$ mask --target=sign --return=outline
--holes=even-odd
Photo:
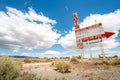
[[[104,34],[105,33],[102,26],[102,23],[98,23],[84,28],[78,29],[80,30],[75,30],[77,37],[77,38],[81,38],[82,40],[82,42],[84,42],[88,40],[88,41],[97,39],[102,38],[102,34]]]
[[[104,61],[106,61],[103,48],[101,42],[102,42],[102,38],[108,38],[114,34],[116,33],[112,32],[104,32],[102,25],[102,23],[98,23],[84,28],[80,28],[79,25],[79,23],[77,13],[74,13],[73,15],[74,19],[74,23],[75,31],[76,39],[77,47],[80,48],[81,58],[82,63],[83,61],[83,56],[82,58],[83,54],[83,50],[82,52],[83,48],[82,50],[83,46],[83,42],[86,42],[87,40],[87,43],[89,50],[92,62],[93,64],[93,59],[91,50],[90,43],[92,44],[98,42],[100,43],[101,52],[103,55]]]
[[[83,48],[83,42],[95,40],[102,38],[108,38],[114,34],[116,33],[113,32],[105,32],[102,26],[102,23],[98,23],[90,26],[84,27],[86,28],[81,28],[79,27],[79,23],[77,13],[75,13],[73,14],[74,22],[75,32],[77,47],[79,48]]]

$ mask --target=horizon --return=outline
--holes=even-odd
[[[101,22],[103,25],[104,31],[113,32],[116,34],[107,39],[104,38],[102,43],[103,45],[104,51],[106,55],[110,55],[112,56],[116,55],[120,57],[120,19],[119,21],[120,13],[120,9],[119,2],[113,0],[109,1],[99,0],[101,1],[91,0],[86,0],[88,1],[80,0],[82,1],[76,0],[69,0],[71,1],[63,0],[58,1],[56,0],[51,1],[45,0],[38,1],[26,0],[16,1],[12,0],[8,1],[9,0],[3,0],[5,1],[0,0],[0,18],[1,16],[0,23],[0,55],[12,55],[10,56],[17,55],[22,56],[43,57],[64,57],[71,56],[80,55],[79,51],[77,50],[76,43],[74,28],[73,13],[77,12],[79,20],[79,24],[80,28],[83,28],[87,26],[93,25],[93,24]],[[96,58],[100,54],[101,54],[98,43],[91,45],[93,57]],[[85,58],[89,58],[90,56],[89,52],[85,46],[84,56]]]

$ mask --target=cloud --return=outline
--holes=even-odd
[[[80,23],[80,25],[84,25],[79,27],[85,27],[91,25],[95,23],[95,19],[97,22],[102,22],[104,30],[107,31],[111,31],[117,33],[108,39],[104,39],[102,43],[103,44],[103,48],[105,49],[109,49],[118,47],[120,43],[118,41],[116,38],[118,35],[120,28],[120,19],[119,21],[120,15],[120,10],[115,10],[117,11],[113,12],[101,15],[102,14],[91,14],[91,15],[86,17],[83,21],[83,22]],[[73,29],[72,31],[71,31],[60,39],[59,42],[65,49],[72,50],[77,50],[76,43],[75,34]],[[93,50],[99,50],[99,44],[92,44],[91,46]],[[87,47],[85,43],[84,46],[85,44],[85,49],[87,49]]]
[[[72,50],[77,50],[76,42],[75,35],[74,31],[71,31],[63,37],[62,36],[60,40],[59,41],[59,42],[63,48],[64,47],[65,49]]]
[[[101,15],[102,14],[91,14],[91,15],[86,17],[83,21],[84,22],[81,22],[80,26],[82,23],[83,26],[82,27],[88,26],[95,23],[95,21],[98,22],[102,22],[103,26],[105,31],[116,31],[120,30],[120,19],[119,21],[120,13],[120,9],[117,10],[113,12]]]
[[[43,15],[43,13],[39,14],[38,14],[31,8],[29,8],[28,12],[23,12],[14,8],[8,7],[6,7],[7,11],[6,12],[4,11],[0,11],[0,24],[1,22],[0,27],[0,48],[13,49],[13,50],[26,49],[30,50],[38,48],[48,48],[55,44],[56,44],[57,39],[62,35],[60,34],[56,31],[56,29],[55,31],[53,26],[57,23],[56,21],[49,18]]]
[[[59,55],[60,53],[61,52],[49,50],[45,52],[42,54],[49,55]]]
[[[39,53],[36,54],[40,57],[58,57],[62,54],[58,51],[51,50],[47,50],[47,51]]]
[[[68,56],[69,57],[74,55],[78,55],[80,54],[73,51],[69,51],[65,50],[67,51],[61,51],[63,52],[60,51],[52,50],[48,50],[44,52],[37,53],[37,56],[42,57],[64,57]]]

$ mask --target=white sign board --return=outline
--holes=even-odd
[[[76,39],[80,39],[81,38],[83,42],[87,41],[88,40],[93,40],[97,39],[101,37],[101,35],[105,33],[104,31],[101,23],[97,23],[99,24],[92,25],[84,28],[82,28],[76,31]]]

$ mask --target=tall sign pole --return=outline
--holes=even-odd
[[[81,57],[81,61],[83,64],[83,48],[82,50],[83,46],[82,39],[81,39],[79,34],[77,32],[79,31],[80,27],[79,26],[79,22],[77,13],[74,13],[73,15],[74,21],[75,33],[77,46],[80,50]],[[80,32],[80,34],[81,34],[81,33]]]

